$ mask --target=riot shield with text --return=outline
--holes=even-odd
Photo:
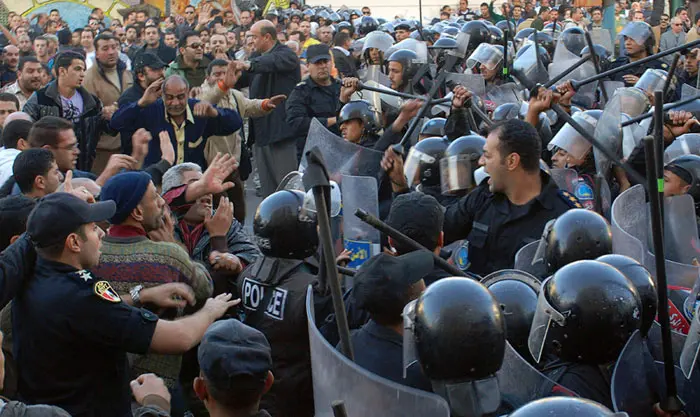
[[[514,261],[514,269],[523,271],[533,275],[541,280],[546,278],[547,272],[546,266],[542,260],[534,261],[540,242],[539,240],[527,244],[517,251]]]
[[[354,214],[357,209],[362,209],[378,218],[379,212],[377,179],[370,177],[364,177],[343,175],[342,182],[342,199],[344,203],[343,230],[344,248],[352,252],[348,267],[357,268],[368,259],[380,252],[380,234],[378,230],[357,218]]]
[[[412,415],[443,417],[450,417],[450,408],[446,401],[437,395],[398,384],[367,371],[344,356],[325,340],[315,324],[314,299],[312,287],[307,290],[306,305],[313,384],[315,417],[330,417],[334,415],[331,406],[336,401],[344,401],[347,417],[364,417],[378,415],[389,417],[402,417]]]

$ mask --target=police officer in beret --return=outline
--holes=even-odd
[[[127,352],[143,354],[149,351],[165,354],[181,354],[198,344],[208,326],[239,302],[226,293],[206,301],[203,308],[191,316],[175,321],[161,320],[152,312],[127,305],[107,281],[99,280],[88,270],[98,264],[103,233],[97,224],[113,216],[117,207],[113,201],[90,204],[69,193],[54,193],[40,200],[28,220],[27,233],[38,255],[33,277],[27,281],[13,302],[13,349],[19,374],[18,387],[19,396],[29,404],[47,404],[59,406],[74,416],[131,416],[131,394],[129,390]],[[180,294],[193,304],[193,294]]]

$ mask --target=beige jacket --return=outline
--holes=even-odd
[[[227,92],[223,92],[217,85],[211,85],[206,81],[201,85],[201,90],[197,97],[199,99],[210,103],[219,107],[238,111],[242,119],[250,117],[260,117],[270,113],[262,109],[263,99],[250,99],[246,97],[239,90],[231,89]],[[210,163],[218,152],[231,154],[238,160],[240,160],[241,150],[241,140],[240,129],[232,134],[227,136],[212,136],[208,138],[204,151],[206,159]]]

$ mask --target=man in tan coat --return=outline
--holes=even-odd
[[[117,109],[117,102],[122,92],[133,85],[133,77],[131,72],[127,70],[125,64],[119,60],[119,41],[111,35],[99,35],[94,39],[96,63],[86,73],[83,85],[89,92],[97,96],[104,105],[104,118],[110,118]],[[111,156],[120,153],[121,144],[119,134],[115,136],[106,133],[101,135],[97,147],[97,154],[91,170],[99,175],[106,166]]]
[[[236,110],[242,118],[266,116],[287,98],[283,95],[279,95],[265,99],[249,99],[239,91],[232,88],[236,83],[241,74],[235,64],[221,59],[217,59],[211,62],[208,67],[206,80],[202,85],[197,98],[222,108]],[[225,136],[213,136],[208,139],[205,149],[205,154],[207,161],[211,162],[218,152],[232,154],[239,162],[241,157],[242,136],[245,132],[241,129],[231,135]],[[244,185],[237,170],[233,175],[232,181],[236,185],[227,192],[229,198],[234,205],[234,216],[240,223],[244,223],[246,214]]]

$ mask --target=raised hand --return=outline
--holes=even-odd
[[[162,92],[162,87],[165,79],[158,79],[149,85],[141,98],[138,102],[138,107],[146,107],[154,102],[161,96]]]

